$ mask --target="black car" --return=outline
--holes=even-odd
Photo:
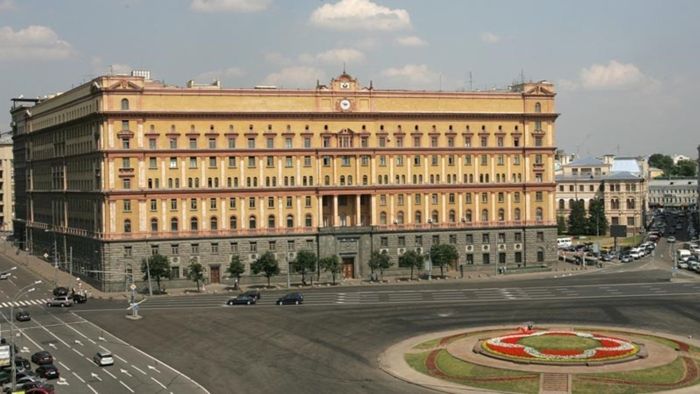
[[[30,361],[20,356],[15,356],[15,366],[17,371],[19,372],[26,371],[30,371],[31,369],[31,365]]]
[[[72,296],[73,302],[76,303],[86,303],[87,301],[87,296],[83,294],[77,293],[73,293]]]
[[[293,304],[298,305],[303,303],[303,296],[301,293],[295,292],[294,293],[290,293],[285,295],[277,300],[277,304],[280,305],[286,305]]]
[[[249,296],[255,299],[256,301],[261,299],[261,294],[259,290],[249,290],[245,292],[240,295],[244,295]]]
[[[34,353],[31,358],[32,362],[33,362],[38,365],[54,364],[53,363],[53,358],[51,354],[47,351],[40,351],[35,353]]]
[[[69,292],[69,289],[65,287],[56,287],[53,291],[53,293],[54,297],[67,296]]]
[[[256,304],[256,298],[253,297],[249,295],[244,294],[240,294],[234,298],[232,298],[227,301],[227,305],[247,305]]]
[[[15,317],[16,321],[22,322],[31,320],[31,316],[30,316],[29,312],[28,312],[24,310],[19,310],[21,311],[16,312]]]
[[[36,369],[36,371],[37,375],[43,378],[48,379],[58,379],[59,377],[59,372],[57,368],[52,364],[45,364],[47,365],[43,365]]]

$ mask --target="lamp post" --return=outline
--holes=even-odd
[[[11,302],[10,319],[10,335],[11,339],[10,343],[11,367],[11,384],[12,392],[15,392],[16,388],[16,376],[15,353],[15,348],[14,325],[14,305],[18,298],[24,294],[27,294],[36,290],[36,287],[31,287],[41,283],[41,280],[37,280],[21,289],[18,292]]]

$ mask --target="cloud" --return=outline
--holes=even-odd
[[[489,44],[496,44],[500,42],[501,41],[501,37],[493,33],[489,32],[485,32],[480,35],[480,37],[482,42]]]
[[[382,71],[382,75],[392,78],[402,78],[411,83],[418,84],[426,84],[436,80],[437,74],[429,69],[427,65],[419,65],[409,64],[399,68],[389,68]]]
[[[284,68],[277,72],[269,74],[264,80],[264,84],[269,85],[274,85],[288,87],[303,87],[307,88],[314,87],[317,80],[326,80],[326,76],[324,71],[314,67],[304,66],[293,66]]]
[[[230,67],[225,69],[205,72],[198,75],[195,78],[196,81],[207,82],[215,80],[224,81],[229,81],[234,80],[245,75],[245,71],[243,69],[236,67]]]
[[[424,46],[428,44],[427,42],[419,37],[415,36],[405,36],[403,37],[398,37],[396,40],[398,44],[402,46],[413,47]]]
[[[0,28],[0,62],[2,59],[11,60],[51,60],[64,59],[70,56],[74,53],[72,47],[68,42],[61,40],[51,28],[38,25],[32,25],[20,30],[15,31],[10,27],[4,27]]]
[[[340,30],[374,30],[391,31],[409,28],[411,25],[409,13],[403,9],[391,9],[387,7],[376,4],[369,0],[342,0],[334,4],[325,4],[313,11],[310,17],[311,24],[319,27]]]
[[[108,70],[110,74],[117,75],[129,75],[133,69],[130,65],[124,64],[113,64],[108,66]]]
[[[624,64],[612,59],[608,65],[595,64],[587,68],[583,68],[580,73],[580,80],[581,86],[585,89],[616,89],[627,88],[639,85],[649,78],[644,75],[635,64]]]
[[[333,49],[313,55],[309,54],[304,54],[300,55],[299,60],[305,63],[317,63],[333,65],[338,65],[344,63],[360,63],[364,61],[365,57],[364,53],[358,50],[350,48],[336,48],[338,49]]]
[[[16,9],[16,5],[14,1],[15,0],[0,0],[0,12],[8,11]]]
[[[190,7],[193,11],[213,13],[217,12],[258,12],[267,9],[271,3],[271,0],[192,0]]]

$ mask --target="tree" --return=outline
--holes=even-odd
[[[608,225],[607,219],[605,213],[604,201],[601,199],[592,199],[589,204],[588,226],[588,235],[604,235],[607,233]]]
[[[170,263],[167,257],[158,254],[150,256],[148,259],[142,259],[141,270],[144,273],[143,280],[149,280],[149,270],[150,272],[150,278],[155,279],[157,283],[159,293],[161,289],[160,278],[169,278],[170,274]]]
[[[399,266],[411,269],[410,278],[412,281],[413,277],[413,272],[414,268],[419,269],[423,267],[424,261],[424,255],[420,254],[413,250],[409,250],[399,257]]]
[[[239,255],[232,255],[230,263],[226,271],[230,277],[236,278],[236,287],[237,289],[240,281],[240,277],[245,271],[245,266],[241,261]]]
[[[429,254],[430,254],[431,264],[434,266],[439,266],[441,271],[441,276],[444,276],[444,266],[458,259],[459,257],[457,250],[455,246],[451,244],[438,244],[431,247]]]
[[[341,264],[340,259],[337,255],[333,255],[320,259],[319,263],[320,267],[324,269],[326,272],[330,272],[332,276],[332,282],[334,286],[336,282],[336,275],[340,272],[341,268]]]
[[[585,208],[583,200],[579,200],[573,202],[569,216],[568,221],[568,231],[570,235],[582,235],[586,234],[587,224]]]
[[[200,263],[193,257],[190,262],[187,273],[187,278],[195,282],[197,287],[198,293],[200,289],[200,284],[204,279],[204,269],[201,263]]]
[[[558,216],[557,217],[557,233],[560,235],[565,234],[567,230],[566,227],[566,219],[564,216],[560,215]]]
[[[307,249],[298,251],[296,257],[292,262],[292,266],[295,272],[301,273],[302,277],[302,284],[306,284],[305,280],[305,276],[307,272],[315,272],[317,261],[317,257],[315,253]],[[311,275],[311,279],[313,282],[313,275]]]
[[[695,177],[698,165],[695,161],[691,160],[679,160],[675,166],[674,166],[672,171],[672,175],[682,177]]]
[[[369,264],[373,278],[375,270],[379,270],[382,278],[383,278],[383,274],[384,270],[389,268],[393,265],[390,256],[385,252],[380,252],[374,251],[370,258]]]
[[[649,166],[658,168],[663,170],[665,176],[670,176],[672,172],[674,165],[673,160],[670,156],[657,153],[650,155],[648,162]]]
[[[251,265],[251,269],[254,274],[258,274],[262,272],[267,279],[267,284],[270,288],[270,281],[271,277],[280,274],[280,269],[278,263],[275,257],[270,251],[266,252],[255,261]]]

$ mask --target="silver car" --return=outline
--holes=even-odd
[[[57,306],[64,307],[68,306],[68,307],[72,306],[73,302],[71,298],[67,296],[58,296],[60,297],[55,297],[47,303],[47,306],[50,307]]]

